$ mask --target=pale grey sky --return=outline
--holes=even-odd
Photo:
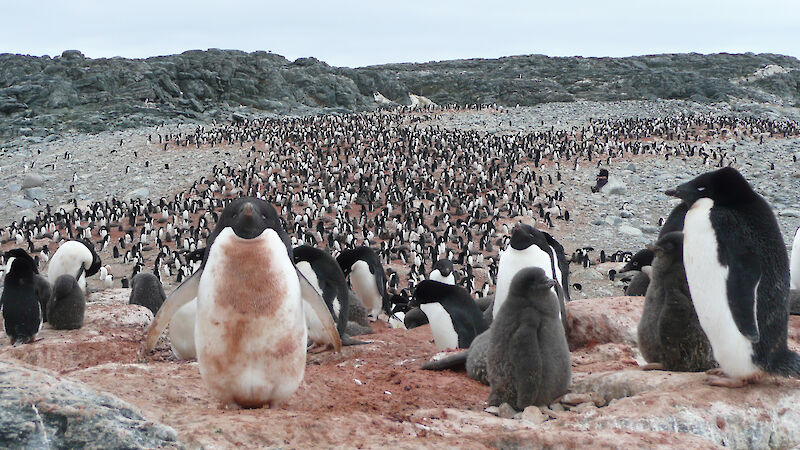
[[[553,56],[624,56],[659,53],[766,52],[800,56],[800,0],[704,1],[668,0],[656,1],[505,1],[397,0],[393,2],[367,1],[184,1],[153,0],[13,1],[1,0],[0,7],[4,25],[0,28],[0,52],[55,56],[67,49],[79,49],[92,58],[118,56],[137,58],[178,53],[186,50],[216,48],[271,51],[292,59],[311,55],[332,65],[353,67],[394,62],[417,62],[465,58],[493,58],[503,56],[538,53]]]

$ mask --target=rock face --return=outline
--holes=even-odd
[[[239,111],[286,113],[308,113],[373,109],[387,102],[402,104],[496,103],[507,106],[585,100],[684,99],[702,102],[720,102],[732,98],[797,105],[800,101],[800,62],[792,57],[768,54],[670,54],[620,58],[549,57],[537,55],[449,61],[419,64],[393,64],[352,69],[333,67],[312,57],[291,61],[273,53],[211,49],[140,60],[87,58],[74,49],[54,58],[0,54],[0,137],[40,136],[71,129],[90,132],[154,124],[181,117],[206,120]]]
[[[44,370],[26,368],[18,364],[0,361],[0,447],[9,448],[177,448],[177,433],[172,429],[146,419],[134,407],[112,396],[96,392],[82,383],[55,377]]]

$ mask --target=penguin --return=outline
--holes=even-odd
[[[189,360],[198,358],[195,345],[195,325],[197,310],[197,300],[195,298],[178,309],[173,316],[169,324],[168,334],[173,355],[180,360]]]
[[[73,275],[67,274],[63,274],[57,278],[52,289],[52,294],[47,304],[47,314],[51,327],[58,330],[65,330],[78,329],[83,326],[86,305],[86,301],[84,293]]]
[[[759,380],[765,373],[797,377],[800,373],[800,356],[787,348],[787,336],[789,277],[789,259],[776,219],[767,202],[753,190],[744,177],[735,169],[729,166],[699,176],[665,193],[683,200],[689,208],[684,221],[684,263],[692,300],[700,323],[709,339],[714,356],[720,367],[711,373],[706,381],[713,386],[740,387]]]
[[[153,273],[147,272],[138,272],[131,280],[131,290],[129,298],[129,304],[134,305],[140,305],[146,307],[156,316],[166,297],[161,281]]]
[[[52,287],[46,278],[38,274],[34,276],[35,293],[40,304],[40,308],[42,312],[42,319],[43,323],[48,321],[46,313],[47,304],[52,294]]]
[[[404,314],[403,321],[405,328],[409,330],[415,328],[428,324],[429,322],[427,315],[423,312],[421,308],[417,307],[412,307]]]
[[[790,289],[796,290],[800,290],[800,228],[798,228],[795,234],[791,251],[790,274]]]
[[[344,274],[349,277],[354,292],[367,308],[370,320],[375,322],[384,306],[384,301],[386,285],[386,277],[385,272],[378,256],[371,248],[364,246],[342,251],[336,259]]]
[[[195,345],[201,377],[212,395],[224,405],[250,408],[279,406],[299,388],[305,372],[307,332],[303,310],[305,303],[314,309],[336,351],[342,349],[339,334],[323,299],[294,265],[290,240],[274,207],[262,199],[251,197],[240,197],[227,204],[207,241],[206,250],[200,268],[168,297],[157,314],[146,335],[145,350],[151,351],[176,311],[196,297]]]
[[[86,277],[93,275],[98,272],[101,266],[101,259],[97,254],[91,242],[84,240],[74,240],[66,242],[60,246],[51,259],[49,263],[47,276],[49,283],[54,284],[59,275],[68,274],[73,275],[78,282],[82,290],[86,293]]]
[[[560,303],[558,296],[551,289],[557,282],[547,277],[545,271],[537,267],[529,267],[519,271],[512,280],[508,297],[494,319],[490,331],[487,359],[487,375],[491,391],[487,403],[496,406],[506,402],[519,411],[531,405],[548,405],[567,392],[571,379],[571,360],[563,324],[559,317]]]
[[[455,278],[453,272],[453,263],[448,259],[440,259],[432,266],[432,270],[429,275],[429,280],[437,281],[448,284],[455,285]]]
[[[294,262],[297,268],[305,277],[324,300],[333,319],[337,324],[337,329],[344,345],[364,344],[364,342],[352,340],[346,333],[349,311],[349,298],[345,276],[336,260],[328,252],[306,245],[297,247],[293,249]],[[318,345],[329,346],[333,343],[324,341],[327,336],[324,332],[321,321],[316,317],[313,309],[309,306],[304,308],[304,312],[308,328],[309,338]]]
[[[417,285],[411,306],[420,307],[429,320],[437,349],[441,350],[458,348],[465,349],[469,347],[476,336],[486,330],[488,326],[480,310],[470,294],[462,287],[431,280],[424,280]]]
[[[621,270],[622,273],[632,271],[638,272],[635,274],[625,290],[625,294],[629,296],[641,296],[645,295],[650,282],[650,278],[646,272],[641,269],[651,265],[655,254],[649,249],[644,249],[637,252],[625,265]]]
[[[497,288],[491,316],[495,317],[508,296],[512,278],[522,269],[528,267],[539,267],[543,269],[548,277],[568,283],[568,267],[561,246],[561,259],[556,250],[549,243],[554,241],[549,235],[527,224],[519,223],[514,229],[507,249],[501,252],[497,278]],[[553,292],[559,296],[560,308],[559,316],[563,322],[566,330],[566,314],[564,293],[568,292],[568,288],[561,288],[557,282],[553,287]]]
[[[638,325],[638,343],[644,357],[650,363],[644,368],[651,369],[655,368],[672,371],[703,371],[716,367],[710,344],[699,322],[690,297],[688,284],[683,264],[683,233],[678,230],[663,235],[650,249],[655,253],[650,272],[652,281],[647,290],[642,317]]]
[[[11,344],[15,346],[32,342],[42,326],[42,313],[40,304],[36,296],[34,278],[37,273],[36,263],[24,249],[16,248],[5,253],[6,263],[6,271],[4,279],[4,287],[0,301],[3,316],[5,333],[9,337]]]

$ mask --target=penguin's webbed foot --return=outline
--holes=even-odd
[[[664,370],[664,367],[663,363],[658,362],[654,362],[652,363],[648,363],[639,367],[642,371],[660,370]]]
[[[333,349],[333,345],[329,344],[323,344],[313,343],[312,345],[307,348],[307,352],[313,354],[318,354]]]
[[[757,372],[749,376],[738,378],[725,375],[720,368],[712,369],[706,372],[708,375],[706,379],[706,384],[713,386],[732,388],[739,388],[747,386],[749,384],[758,382],[763,378],[764,374],[763,372]],[[717,375],[716,373],[722,373],[722,375]],[[711,374],[710,372],[714,372],[715,374]]]

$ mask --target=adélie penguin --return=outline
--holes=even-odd
[[[196,297],[195,345],[201,377],[213,395],[224,404],[246,407],[278,406],[296,391],[302,381],[305,369],[307,332],[303,311],[305,298],[318,316],[335,351],[341,350],[341,341],[334,322],[324,302],[317,292],[294,266],[290,241],[274,208],[262,199],[244,197],[232,201],[225,207],[213,232],[210,236],[200,269],[176,289],[164,302],[147,333],[145,349],[151,351],[176,310]]]
[[[469,293],[462,287],[431,280],[423,280],[416,288],[411,306],[419,306],[428,318],[436,346],[440,350],[460,348],[464,349],[469,348],[474,338],[485,331],[489,327],[479,308]]]
[[[338,331],[342,339],[343,345],[351,345],[364,344],[365,342],[352,339],[346,335],[346,331],[349,314],[349,296],[345,276],[337,262],[331,255],[324,251],[307,245],[294,248],[293,253],[294,262],[296,266],[324,300],[333,319],[337,324]],[[309,332],[309,337],[317,346],[326,346],[331,344],[327,341],[325,332],[318,319],[313,308],[304,308],[305,317]]]
[[[34,278],[38,272],[33,258],[23,249],[18,248],[6,252],[6,271],[4,281],[4,287],[0,301],[2,308],[5,333],[9,338],[12,345],[31,343],[42,326],[42,313],[34,282]]]
[[[336,259],[345,275],[349,277],[354,292],[367,308],[370,321],[376,321],[381,310],[385,308],[384,301],[386,290],[386,274],[378,256],[370,247],[362,246],[352,249],[348,249],[341,252]]]
[[[760,379],[765,374],[800,377],[800,356],[787,348],[789,275],[789,259],[775,216],[766,201],[754,191],[742,175],[730,166],[700,176],[665,193],[682,199],[689,207],[684,224],[684,263],[691,295],[700,324],[708,337],[719,368],[710,371],[708,384],[731,387],[740,387]]]

